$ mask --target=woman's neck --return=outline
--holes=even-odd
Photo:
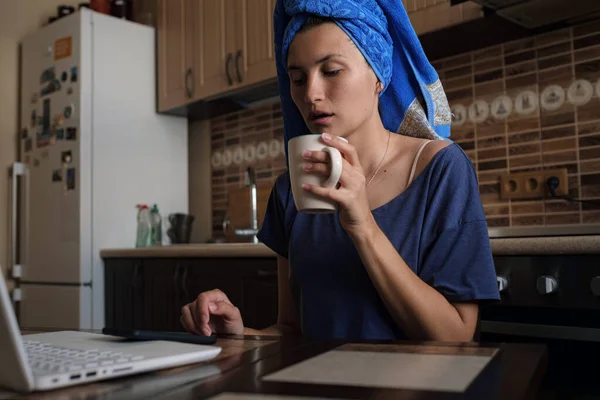
[[[356,148],[361,165],[367,178],[372,174],[381,162],[386,151],[386,148],[389,154],[388,142],[391,138],[389,137],[390,133],[383,125],[378,117],[377,121],[373,121],[366,124],[350,134],[346,136],[350,143]],[[390,142],[389,147],[392,147]]]

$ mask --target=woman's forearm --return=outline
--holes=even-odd
[[[463,320],[457,309],[441,294],[422,280],[413,272],[374,221],[372,226],[361,237],[353,238],[366,269],[379,294],[392,316],[410,339],[423,340],[454,341],[468,341],[472,339],[473,331]]]

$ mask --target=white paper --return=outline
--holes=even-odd
[[[212,397],[207,400],[256,400],[260,399],[267,400],[305,400],[309,399],[314,400],[334,400],[330,398],[311,397],[301,396],[275,395],[267,394],[243,393],[223,393],[213,397]]]
[[[402,353],[333,350],[291,366],[263,377],[264,381],[271,381],[365,387],[456,392],[464,392],[470,384],[491,360],[492,356]]]

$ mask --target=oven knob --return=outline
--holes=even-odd
[[[497,284],[499,292],[505,292],[508,286],[508,281],[505,277],[501,276],[497,276]]]
[[[551,276],[540,276],[537,280],[537,289],[540,294],[550,294],[556,291],[558,287],[558,284],[555,278]]]
[[[591,290],[594,295],[596,296],[600,296],[600,276],[595,276],[597,277],[592,278],[590,285]]]

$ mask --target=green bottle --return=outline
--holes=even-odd
[[[155,204],[151,210],[151,245],[158,246],[162,245],[162,220],[157,204]]]

